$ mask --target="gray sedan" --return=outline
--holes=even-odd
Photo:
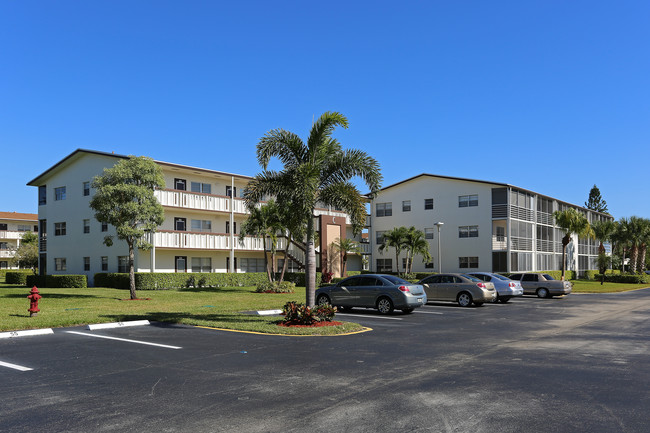
[[[540,298],[551,298],[554,296],[561,296],[570,294],[572,290],[572,282],[556,280],[550,275],[542,273],[518,273],[509,275],[511,279],[520,281],[525,294],[536,295]]]
[[[426,304],[428,298],[421,285],[412,284],[396,276],[379,274],[366,274],[349,277],[334,285],[322,287],[316,290],[316,303],[320,305],[329,304],[345,309],[356,307],[375,308],[382,314],[389,314],[395,309],[399,309],[406,313],[410,313],[416,308]]]
[[[493,284],[489,282],[484,282],[476,278],[466,274],[453,273],[451,274],[439,274],[430,276],[417,283],[423,285],[429,301],[454,301],[463,307],[469,307],[473,304],[479,306],[486,302],[493,302],[497,295]]]
[[[523,294],[523,289],[519,281],[514,281],[504,276],[498,274],[486,272],[473,272],[468,274],[484,281],[493,283],[497,292],[497,298],[493,301],[495,302],[499,301],[506,304],[511,298],[519,296],[520,298]]]

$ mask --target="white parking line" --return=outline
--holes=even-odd
[[[359,318],[379,319],[396,320],[403,320],[402,318],[392,317],[379,316],[361,315],[354,314],[340,313],[336,313],[336,316],[351,316]]]
[[[74,331],[65,331],[68,333],[82,335],[91,337],[108,339],[112,340],[121,341],[140,344],[160,347],[174,349],[181,349],[182,347],[167,345],[136,340],[120,338],[101,335],[92,334]]]
[[[22,366],[15,364],[4,362],[0,361],[0,366],[6,367],[14,369],[21,371],[27,371],[34,370],[31,368]]]
[[[431,314],[442,315],[445,313],[440,312],[436,312],[422,311],[417,311],[414,313],[421,314]]]

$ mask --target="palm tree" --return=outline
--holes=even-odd
[[[643,273],[645,269],[645,262],[648,243],[650,243],[650,220],[643,218],[639,218],[635,225],[636,227],[636,235],[638,242],[638,254],[637,258],[636,269],[639,273]]]
[[[625,254],[628,249],[631,239],[630,222],[628,218],[622,217],[616,224],[616,229],[612,236],[612,239],[615,244],[616,249],[620,249],[622,255],[621,268],[621,272],[625,272]]]
[[[359,243],[351,239],[347,238],[343,239],[337,238],[331,245],[332,250],[341,254],[343,263],[342,276],[346,276],[347,260],[349,254],[358,255],[362,254],[361,247]]]
[[[421,255],[425,263],[431,260],[431,256],[429,250],[429,244],[426,240],[424,232],[412,226],[407,230],[405,238],[405,245],[407,252],[407,272],[412,274],[413,259],[415,255]]]
[[[383,251],[389,248],[394,248],[396,257],[396,269],[399,275],[399,256],[401,252],[406,246],[405,242],[407,233],[408,232],[407,228],[402,226],[394,228],[383,235],[383,241],[378,249],[381,255]],[[406,265],[405,267],[405,273],[406,271]]]
[[[648,227],[645,219],[637,216],[631,216],[629,220],[628,228],[629,232],[630,256],[630,273],[637,273],[640,256],[640,252],[644,244],[644,239],[647,235]]]
[[[601,276],[601,285],[604,285],[604,275],[606,271],[609,259],[607,257],[605,253],[605,248],[603,243],[612,240],[612,237],[616,229],[616,224],[610,220],[603,221],[597,221],[592,225],[594,236],[599,242],[599,246],[598,265]]]
[[[250,209],[266,195],[275,197],[279,205],[292,211],[306,229],[305,233],[307,246],[306,261],[306,302],[309,307],[314,305],[316,274],[314,211],[318,204],[335,207],[348,214],[355,235],[359,233],[365,224],[366,213],[365,202],[361,194],[350,180],[355,177],[360,177],[372,193],[379,189],[382,178],[377,161],[360,150],[343,150],[339,142],[331,136],[337,126],[347,128],[348,122],[345,116],[336,112],[327,112],[322,114],[312,126],[306,144],[294,133],[280,129],[275,129],[268,132],[261,138],[257,146],[257,159],[263,170],[248,185],[244,193],[244,199]],[[268,170],[269,161],[276,156],[284,166],[281,171]]]
[[[593,231],[587,219],[584,215],[573,208],[568,208],[567,210],[561,211],[555,211],[553,214],[555,221],[555,223],[561,230],[565,231],[565,235],[562,239],[562,269],[561,280],[565,281],[566,261],[566,247],[571,241],[571,237],[574,233],[581,237],[593,237]]]
[[[279,209],[277,205],[273,200],[269,200],[265,205],[259,206],[248,207],[250,215],[240,228],[239,241],[243,246],[245,236],[261,237],[263,241],[265,267],[269,281],[274,281],[275,275],[275,254],[277,250],[278,236],[283,230],[279,215]],[[271,242],[271,247],[272,263],[270,267],[267,254],[267,237]]]

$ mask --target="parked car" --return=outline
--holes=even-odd
[[[548,274],[540,273],[517,273],[509,276],[510,279],[520,281],[525,293],[523,294],[536,295],[540,298],[550,298],[554,296],[560,296],[570,294],[572,290],[572,284],[568,281],[564,281],[556,280]]]
[[[395,309],[401,310],[405,313],[410,313],[416,308],[426,304],[427,296],[422,286],[418,284],[412,284],[396,276],[379,274],[364,274],[347,278],[334,285],[322,287],[316,290],[316,304],[330,304],[345,309],[356,307],[375,308],[382,314],[389,314]]]
[[[493,302],[497,294],[493,283],[489,282],[484,282],[470,275],[457,273],[430,275],[417,283],[422,285],[429,301],[455,301],[462,307],[468,307],[472,305],[480,306],[486,302]]]
[[[521,296],[523,295],[523,289],[519,281],[514,281],[504,276],[498,274],[486,272],[473,272],[468,274],[486,282],[492,282],[494,285],[497,292],[497,296],[493,302],[499,302],[506,303],[514,297]]]

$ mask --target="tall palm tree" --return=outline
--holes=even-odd
[[[640,218],[636,225],[637,229],[636,235],[638,239],[638,254],[636,268],[639,273],[643,273],[645,269],[645,263],[648,243],[650,243],[650,220],[644,218]]]
[[[635,216],[631,216],[629,220],[628,228],[629,232],[630,256],[630,273],[637,273],[640,255],[640,251],[642,247],[645,233],[648,229],[647,224],[643,218]]]
[[[275,129],[268,132],[259,140],[257,147],[257,159],[263,170],[248,185],[244,193],[244,198],[250,209],[266,195],[275,197],[279,205],[285,208],[290,208],[306,228],[305,234],[307,247],[306,260],[306,303],[310,306],[314,305],[316,278],[316,271],[314,211],[318,204],[335,207],[347,213],[352,224],[353,233],[358,234],[364,226],[366,214],[365,202],[360,192],[350,180],[355,177],[360,177],[372,193],[378,190],[382,179],[378,162],[361,150],[343,150],[339,142],[332,135],[337,125],[347,129],[348,122],[345,116],[336,112],[324,112],[312,126],[306,143],[294,133],[281,129]],[[267,170],[272,158],[278,158],[283,165],[282,171]]]
[[[605,220],[603,221],[597,221],[592,224],[595,239],[599,240],[599,246],[598,253],[599,251],[598,263],[599,271],[601,275],[601,285],[604,285],[604,275],[606,271],[609,259],[606,257],[604,243],[605,242],[611,241],[616,229],[616,224],[610,220]]]
[[[412,273],[413,259],[416,254],[422,256],[424,262],[427,262],[431,260],[431,256],[429,250],[429,244],[426,240],[424,232],[415,228],[412,226],[406,231],[405,244],[407,252],[407,273]]]
[[[273,200],[269,200],[267,203],[259,207],[255,206],[248,208],[250,214],[246,221],[241,226],[239,237],[239,241],[242,245],[246,236],[261,237],[263,241],[265,267],[269,281],[274,281],[275,275],[275,254],[277,250],[278,238],[278,234],[282,232],[284,228],[281,224],[278,205]],[[267,237],[270,241],[272,261],[270,267],[267,253]]]
[[[562,239],[562,269],[561,280],[565,281],[566,261],[566,247],[571,241],[572,234],[576,234],[580,237],[593,237],[593,231],[587,219],[584,215],[573,208],[568,208],[567,210],[561,211],[555,211],[553,214],[556,225],[565,232],[565,236]]]
[[[406,227],[400,226],[393,229],[384,233],[383,237],[383,241],[378,249],[381,254],[389,248],[395,248],[396,265],[396,269],[399,275],[399,256],[402,251],[406,246],[406,237],[408,231]],[[406,273],[406,266],[405,271]]]
[[[622,254],[621,268],[621,272],[625,272],[625,258],[626,252],[629,248],[631,237],[630,223],[629,219],[625,217],[621,217],[616,224],[616,229],[612,236],[613,241],[617,250],[619,249]]]
[[[338,237],[331,245],[332,250],[341,254],[343,263],[342,276],[346,275],[347,262],[349,254],[357,255],[361,255],[361,247],[359,243],[349,238],[342,239]]]

